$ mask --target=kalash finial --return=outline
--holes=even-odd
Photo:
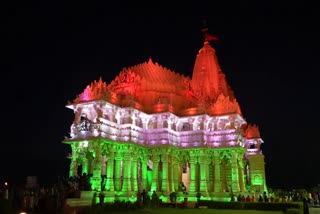
[[[210,41],[217,41],[219,40],[218,37],[214,36],[210,34],[207,26],[207,22],[205,18],[203,21],[203,28],[201,30],[204,35],[205,41],[205,43],[208,43]]]

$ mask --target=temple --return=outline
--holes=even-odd
[[[125,68],[108,84],[103,82],[102,78],[89,84],[79,96],[65,106],[74,111],[74,120],[71,126],[70,136],[65,138],[64,143],[70,145],[72,150],[70,157],[70,176],[79,176],[85,173],[91,176],[90,189],[82,192],[81,198],[91,201],[93,192],[104,192],[106,202],[111,202],[117,199],[135,201],[138,194],[144,190],[152,193],[154,189],[164,202],[169,201],[169,194],[176,191],[182,200],[185,196],[191,201],[196,201],[196,193],[201,194],[202,198],[211,200],[230,201],[230,194],[245,194],[262,193],[267,190],[266,184],[264,156],[260,148],[263,141],[260,137],[260,132],[256,125],[248,124],[242,115],[240,107],[219,65],[215,50],[210,43],[210,39],[206,38],[196,57],[192,74],[192,78],[175,72],[154,62],[150,59],[146,62],[131,67]]]

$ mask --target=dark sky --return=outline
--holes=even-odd
[[[7,179],[23,181],[27,175],[38,175],[42,183],[57,176],[68,176],[68,161],[66,157],[71,150],[61,142],[68,134],[73,118],[73,112],[65,107],[68,100],[73,100],[89,84],[100,77],[109,84],[124,67],[132,66],[147,61],[149,57],[163,66],[191,77],[196,54],[203,44],[201,30],[205,16],[210,33],[219,37],[220,41],[214,45],[221,67],[234,91],[247,123],[257,124],[260,128],[261,136],[265,143],[262,148],[265,156],[267,185],[271,187],[300,187],[313,186],[320,183],[320,141],[318,136],[320,132],[318,94],[320,88],[317,73],[319,69],[319,54],[317,41],[319,37],[316,8],[302,3],[298,5],[283,3],[272,4],[267,2],[256,5],[241,3],[222,3],[191,5],[186,5],[182,8],[160,9],[154,6],[147,8],[114,8],[106,3],[93,5],[78,3],[74,5],[41,3],[33,5],[15,5],[6,9],[3,13],[5,17],[1,26],[1,49],[3,53],[1,59],[1,130],[0,181]]]

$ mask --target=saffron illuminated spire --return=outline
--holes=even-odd
[[[204,45],[199,51],[196,58],[193,71],[191,84],[195,96],[199,98],[209,97],[209,98],[213,99],[217,98],[221,93],[225,96],[229,96],[232,100],[234,98],[231,90],[230,90],[225,78],[225,76],[222,72],[216,55],[215,53],[215,49],[210,45],[209,41],[218,40],[218,38],[210,34],[207,27],[203,27],[202,31],[204,35]]]

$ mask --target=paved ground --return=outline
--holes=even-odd
[[[315,209],[315,207],[311,207],[310,209],[309,207],[309,213],[312,214],[320,214],[320,207],[316,207]]]

